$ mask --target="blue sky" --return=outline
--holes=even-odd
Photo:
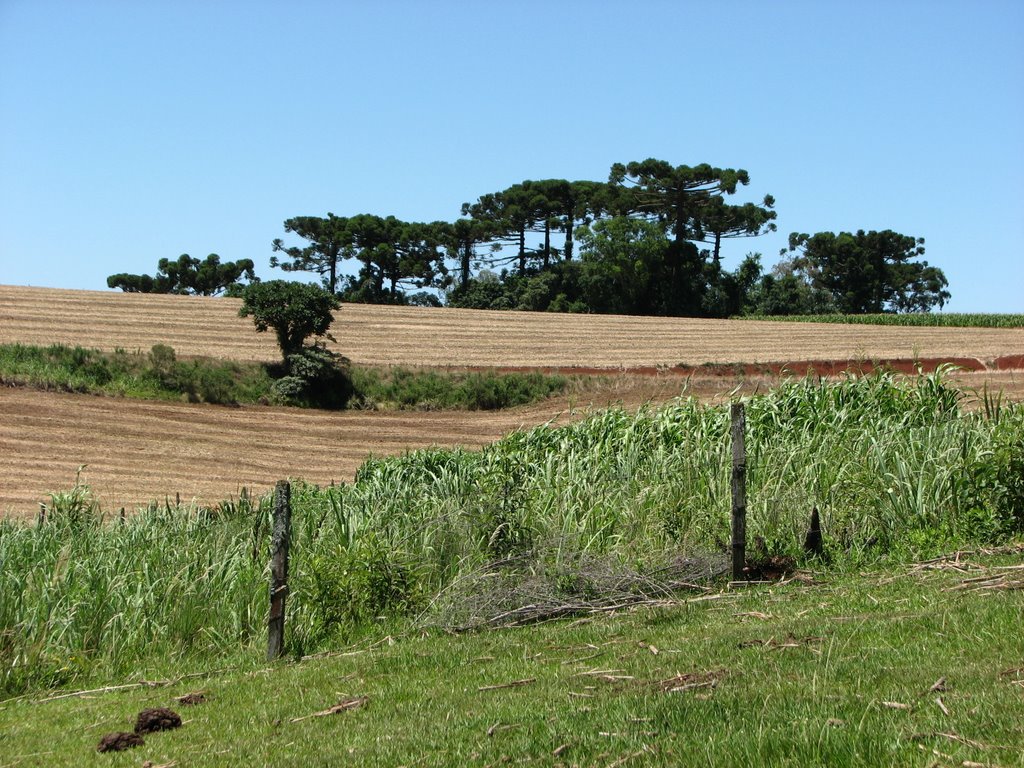
[[[284,275],[268,266],[273,238],[284,236],[282,222],[291,216],[372,213],[416,220],[456,219],[462,203],[528,178],[606,179],[611,163],[648,158],[747,169],[752,179],[733,202],[776,196],[778,234],[727,243],[727,267],[756,250],[770,268],[791,232],[891,229],[926,239],[928,262],[944,270],[950,283],[949,311],[1024,311],[1024,4],[1017,0],[858,2],[396,2],[201,2],[197,0],[0,0],[0,283],[104,290],[107,274],[154,271],[159,258],[216,253],[226,260],[253,258],[263,279]]]

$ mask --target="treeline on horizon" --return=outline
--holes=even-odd
[[[456,221],[410,222],[376,214],[301,216],[285,220],[284,229],[305,242],[297,246],[275,239],[270,265],[286,271],[317,273],[326,289],[348,302],[543,311],[705,317],[926,312],[950,299],[945,274],[922,259],[925,240],[891,231],[792,233],[778,263],[766,272],[759,253],[749,253],[734,271],[722,267],[722,241],[776,231],[775,199],[766,194],[760,203],[727,203],[750,179],[746,170],[672,164],[659,159],[613,164],[607,181],[549,179],[522,182],[464,204]],[[251,259],[222,263],[214,253],[203,262],[184,254],[176,261],[161,258],[156,277],[123,273],[108,277],[108,286],[127,291],[240,295],[245,282],[257,281]],[[357,275],[341,275],[342,264],[353,259],[361,263]]]

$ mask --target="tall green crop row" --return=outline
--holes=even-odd
[[[121,524],[104,524],[99,517],[69,515],[56,495],[45,526],[29,527],[7,520],[0,525],[0,690],[18,690],[30,685],[59,686],[98,666],[114,674],[133,670],[143,658],[170,658],[214,652],[249,642],[265,624],[263,535],[253,523],[265,515],[265,502],[255,509],[245,505],[185,514],[173,509],[154,507]],[[258,541],[258,557],[254,558],[253,540]]]
[[[296,482],[293,488],[292,572],[287,641],[297,654],[334,646],[368,623],[417,617],[430,623],[470,618],[489,604],[483,597],[504,590],[517,600],[525,584],[568,598],[601,588],[592,571],[657,574],[682,556],[723,550],[729,538],[730,458],[728,409],[683,399],[657,409],[601,411],[575,423],[515,433],[479,452],[430,450],[366,462],[353,483],[322,489]],[[965,413],[940,374],[904,380],[887,374],[832,383],[794,381],[748,401],[748,524],[753,550],[799,556],[812,506],[820,509],[829,557],[835,568],[888,556],[915,556],[974,542],[997,542],[1024,532],[1024,407],[1003,405],[979,413]],[[54,496],[48,522],[40,527],[0,522],[0,690],[12,692],[35,686],[61,685],[92,672],[119,673],[162,659],[229,654],[245,647],[257,655],[265,632],[269,499],[188,510],[151,508],[121,523],[102,523],[82,489]]]
[[[908,326],[1014,328],[1024,327],[1024,314],[970,313],[878,313],[874,314],[785,315],[781,316],[746,316],[736,319],[767,320],[789,322],[813,322],[828,323]]]

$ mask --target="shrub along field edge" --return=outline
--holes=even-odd
[[[109,354],[95,349],[54,345],[47,347],[12,344],[0,345],[0,385],[27,386],[42,389],[159,400],[181,400],[225,405],[256,404],[326,406],[364,409],[435,410],[497,410],[535,402],[566,390],[569,376],[532,372],[498,372],[493,370],[458,372],[410,369],[401,367],[383,369],[349,365],[343,361],[335,375],[323,375],[322,367],[336,365],[334,361],[318,366],[310,378],[321,378],[334,390],[344,390],[343,397],[329,391],[317,402],[310,402],[301,386],[293,394],[288,387],[293,376],[282,379],[277,365],[197,358],[179,359],[170,345],[155,345],[148,353],[119,350]],[[322,363],[314,354],[313,348],[308,359]]]

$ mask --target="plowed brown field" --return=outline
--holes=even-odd
[[[368,454],[384,455],[431,445],[480,446],[515,428],[545,422],[574,405],[622,401],[630,405],[677,395],[683,382],[676,376],[646,377],[619,375],[596,391],[504,413],[328,413],[276,408],[239,408],[147,402],[0,388],[0,514],[31,515],[48,492],[70,488],[79,465],[107,510],[180,495],[183,501],[213,502],[237,494],[243,486],[262,493],[281,477],[302,477],[318,483],[349,479]],[[946,329],[785,324],[762,322],[510,313],[346,305],[334,323],[335,348],[359,364],[437,366],[631,368],[711,363],[865,359],[972,358],[989,364],[998,357],[1024,353],[1024,329]],[[0,343],[63,343],[108,349],[148,350],[155,343],[171,344],[180,355],[206,355],[237,359],[272,360],[278,355],[272,336],[255,333],[250,320],[237,317],[237,300],[57,290],[0,286]],[[988,381],[1016,396],[1024,389],[1021,372],[964,375],[968,387]],[[691,378],[691,391],[708,397],[728,391],[738,382],[721,377]],[[767,386],[764,379],[745,378],[746,387]]]
[[[921,328],[636,317],[393,307],[347,304],[337,314],[331,331],[338,341],[333,347],[356,363],[383,365],[568,367],[572,366],[613,368],[687,364],[821,360],[973,357],[984,361],[1024,352],[1024,329]],[[256,334],[250,319],[236,316],[241,302],[233,299],[167,296],[25,288],[0,286],[0,343],[66,343],[111,350],[117,348],[149,350],[156,343],[170,344],[181,355],[201,355],[250,360],[273,360],[278,354],[272,334]]]

